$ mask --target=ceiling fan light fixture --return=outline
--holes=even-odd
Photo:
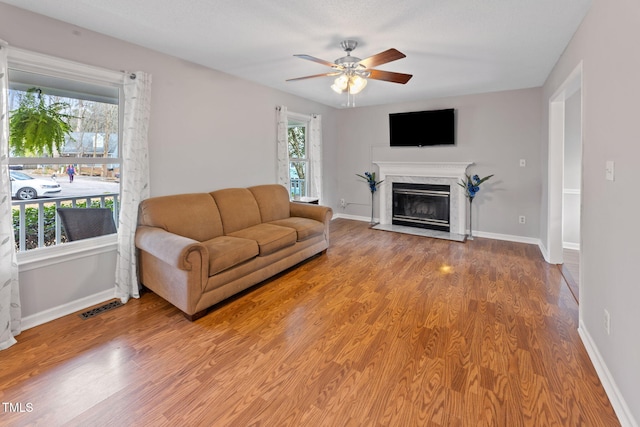
[[[354,40],[344,40],[341,44],[342,49],[346,52],[346,56],[339,58],[332,62],[304,54],[298,54],[294,56],[321,64],[331,68],[331,72],[286,80],[288,81],[301,80],[318,77],[337,76],[330,87],[334,91],[339,94],[347,92],[347,106],[354,106],[355,95],[361,92],[366,86],[369,79],[405,84],[411,79],[412,75],[408,74],[384,71],[373,68],[406,57],[404,54],[393,48],[387,50],[363,59],[350,55],[359,43]]]
[[[364,78],[358,75],[350,76],[348,88],[349,86],[349,93],[353,95],[357,94],[363,90],[366,86],[368,81]]]
[[[349,78],[344,74],[342,74],[334,80],[334,83],[331,87],[335,92],[340,94],[346,90],[348,88],[349,84]]]

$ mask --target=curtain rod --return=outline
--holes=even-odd
[[[311,113],[309,116],[313,118],[317,118],[321,115],[318,113]],[[276,111],[280,111],[282,110],[282,106],[277,106],[275,107]],[[134,74],[132,78],[135,78],[135,76]]]

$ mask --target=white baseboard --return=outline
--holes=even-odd
[[[638,427],[638,423],[634,418],[622,394],[618,388],[598,349],[585,326],[581,320],[578,330],[580,336],[599,378],[617,416],[620,422],[623,427]]]
[[[542,254],[544,258],[547,263],[551,264],[550,259],[549,251],[548,250],[542,241],[540,240],[538,244],[539,247]]]
[[[491,233],[479,231],[474,231],[474,236],[478,237],[515,242],[520,243],[532,244],[537,245],[541,247],[540,239],[528,237],[495,233]],[[334,219],[340,218],[361,221],[366,222],[370,222],[370,217],[365,217],[340,213],[334,215]],[[376,221],[379,219],[375,219]]]
[[[498,233],[494,233],[478,231],[474,231],[474,236],[477,237],[488,238],[490,239],[507,241],[521,243],[532,244],[540,246],[540,241],[538,238],[534,238],[522,236],[502,234]]]
[[[371,218],[369,217],[365,217],[347,214],[341,213],[337,213],[339,214],[334,215],[333,219],[341,218],[346,219],[355,220],[365,222],[370,222]],[[376,221],[379,219],[375,219]]]
[[[580,250],[580,245],[579,243],[567,242],[563,242],[563,249],[576,250]]]
[[[115,289],[110,289],[105,291],[64,304],[26,317],[22,318],[21,323],[21,330],[26,330],[45,323],[92,306],[115,298]]]

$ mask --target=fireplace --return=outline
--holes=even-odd
[[[400,183],[439,185],[449,186],[449,216],[448,220],[449,232],[444,232],[413,227],[413,229],[430,233],[445,234],[462,237],[466,235],[467,204],[464,189],[457,184],[466,178],[468,168],[473,162],[406,162],[374,160],[379,169],[378,179],[385,181],[379,186],[380,216],[380,226],[390,228],[394,227],[407,228],[393,224],[393,184]]]
[[[394,182],[392,186],[392,224],[416,227],[448,232],[450,231],[450,185],[445,185],[427,184],[405,183]]]

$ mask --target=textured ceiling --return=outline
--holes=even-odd
[[[541,86],[591,5],[591,0],[406,0],[386,1],[326,0],[321,2],[308,0],[63,0],[0,0],[6,3],[187,60],[271,87],[338,108],[346,102],[346,95],[338,95],[329,88],[333,80],[329,77],[289,82],[285,79],[323,73],[331,69],[320,64],[296,58],[292,54],[308,54],[331,62],[344,55],[339,42],[345,39],[356,39],[360,44],[352,55],[364,58],[393,47],[408,55],[403,59],[375,68],[414,75],[406,85],[373,81],[356,98],[357,107],[439,97]]]

